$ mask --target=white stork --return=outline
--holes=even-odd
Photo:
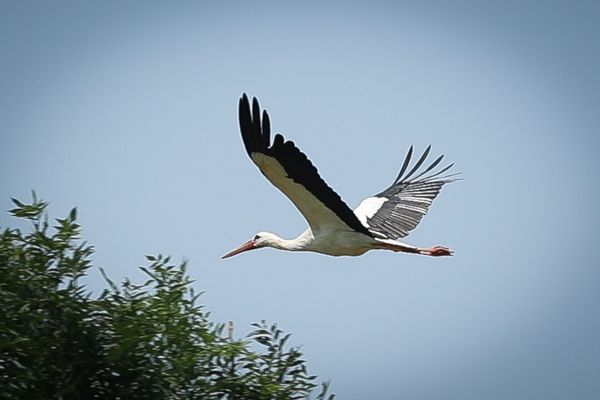
[[[310,251],[335,256],[359,256],[372,249],[382,249],[433,256],[453,256],[453,251],[443,246],[420,248],[396,240],[404,237],[417,226],[444,184],[452,182],[457,174],[445,174],[454,164],[449,165],[436,172],[432,172],[444,158],[442,154],[424,170],[419,171],[430,151],[430,145],[415,164],[409,169],[413,149],[411,145],[397,177],[387,189],[362,201],[354,211],[324,181],[307,156],[298,149],[292,141],[286,141],[281,134],[276,134],[272,142],[269,114],[264,109],[261,118],[258,100],[253,97],[252,110],[247,95],[243,94],[239,102],[239,121],[243,142],[247,153],[265,177],[293,202],[308,222],[309,228],[295,239],[285,240],[270,232],[259,232],[251,239],[222,257],[227,258],[245,251],[266,247],[292,251]]]

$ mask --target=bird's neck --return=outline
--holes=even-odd
[[[296,238],[294,239],[284,239],[276,235],[273,235],[272,243],[269,243],[271,247],[282,250],[295,251],[299,251],[308,250],[312,241],[312,235],[309,230],[307,230]]]

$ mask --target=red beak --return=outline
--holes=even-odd
[[[249,240],[233,250],[221,257],[223,259],[228,258],[243,252],[257,248],[254,240]]]

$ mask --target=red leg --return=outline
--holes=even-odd
[[[451,256],[455,253],[452,250],[444,246],[434,246],[434,247],[423,249],[419,249],[419,253],[423,255],[436,256],[436,257],[441,256]]]

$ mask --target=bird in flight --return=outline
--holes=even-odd
[[[443,158],[443,154],[425,168],[421,168],[430,152],[430,145],[412,166],[413,149],[411,145],[397,177],[390,186],[381,192],[362,201],[353,211],[341,198],[320,176],[317,169],[292,141],[286,140],[280,133],[271,138],[270,118],[266,110],[261,111],[258,100],[254,97],[251,105],[245,92],[239,100],[239,121],[243,142],[247,153],[266,178],[293,202],[308,222],[309,227],[295,239],[287,240],[268,232],[259,232],[253,238],[221,257],[227,258],[246,251],[265,247],[293,251],[309,251],[334,256],[359,256],[370,250],[379,249],[433,256],[451,256],[454,252],[445,246],[435,246],[426,248],[416,247],[399,241],[418,225],[444,184],[455,181],[458,173],[447,173],[454,163],[435,171]]]

